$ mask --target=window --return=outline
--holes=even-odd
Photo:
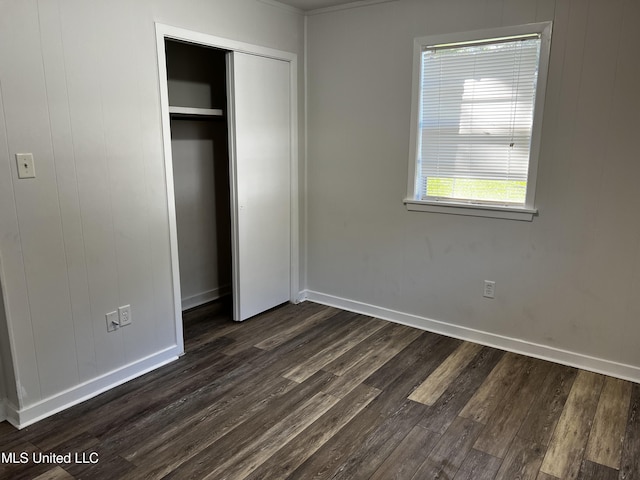
[[[536,212],[534,205],[535,182],[550,39],[551,23],[541,23],[483,31],[420,38],[415,41],[415,53],[409,194],[405,202],[410,210],[418,210],[530,220]]]

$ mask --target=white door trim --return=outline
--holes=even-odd
[[[298,143],[297,54],[228,39],[159,23],[155,23],[162,124],[163,143],[170,240],[171,272],[172,279],[176,342],[182,354],[184,350],[179,265],[173,167],[166,63],[165,38],[185,41],[196,44],[283,60],[289,63],[291,94],[290,104],[291,108],[291,193],[291,268],[290,301],[297,303],[299,299],[299,200],[298,177]]]

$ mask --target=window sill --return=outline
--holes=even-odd
[[[413,199],[405,199],[404,202],[408,211],[414,211],[461,215],[525,221],[532,221],[533,216],[537,214],[537,210],[519,207],[480,205],[439,201],[421,201]]]

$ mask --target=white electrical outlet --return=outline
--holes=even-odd
[[[131,307],[130,305],[127,305],[119,307],[118,312],[120,324],[120,326],[125,326],[130,325],[132,320],[131,315]]]
[[[118,316],[118,311],[114,311],[106,314],[107,331],[110,332],[114,331],[119,327],[120,323]]]
[[[495,298],[495,281],[485,280],[484,283],[484,289],[483,296],[487,298]]]
[[[35,178],[35,168],[33,154],[31,153],[18,153],[15,155],[18,169],[18,176],[20,179],[31,178]]]

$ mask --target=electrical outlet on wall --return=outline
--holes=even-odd
[[[484,283],[484,289],[483,296],[486,298],[495,298],[495,281],[485,280]]]
[[[130,305],[127,305],[119,307],[118,312],[120,324],[120,326],[125,326],[130,325],[132,321],[131,314],[131,307]]]

